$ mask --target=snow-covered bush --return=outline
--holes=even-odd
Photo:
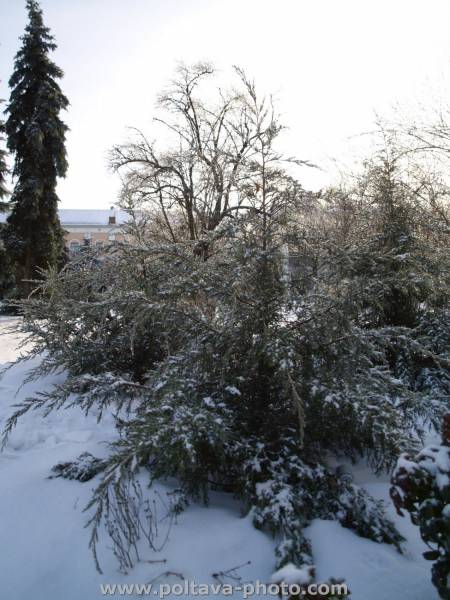
[[[432,572],[432,580],[440,595],[445,600],[450,600],[450,446],[447,440],[446,445],[426,447],[415,455],[403,454],[398,461],[392,477],[391,496],[399,514],[403,516],[404,509],[409,512],[412,522],[420,528],[421,537],[431,549],[423,554],[427,560],[433,561]]]
[[[243,464],[247,497],[251,505],[254,524],[275,534],[282,534],[282,539],[276,550],[277,566],[281,567],[288,563],[300,564],[312,564],[309,543],[300,533],[300,527],[305,527],[313,518],[336,519],[360,535],[376,541],[392,544],[400,550],[402,538],[385,515],[383,503],[375,500],[362,489],[352,483],[348,476],[332,471],[323,464],[311,461],[306,463],[299,455],[294,437],[280,440],[279,446],[271,450],[269,443],[265,445],[255,440],[253,451],[248,453],[248,459]]]
[[[84,452],[74,461],[56,464],[52,469],[52,473],[55,473],[49,477],[52,478],[56,478],[60,477],[68,479],[74,479],[83,482],[89,481],[106,468],[103,460],[95,457],[88,452]]]
[[[118,506],[133,505],[139,486],[135,477],[142,466],[149,468],[151,479],[176,476],[185,495],[207,502],[210,486],[234,492],[252,512],[255,525],[282,537],[277,549],[277,567],[292,562],[300,567],[313,563],[310,546],[302,531],[314,518],[334,518],[363,536],[400,547],[401,537],[387,518],[382,505],[326,465],[326,453],[331,449],[352,455],[371,452],[371,435],[380,441],[372,447],[382,465],[394,451],[385,440],[405,430],[408,422],[384,420],[385,409],[380,409],[380,417],[365,422],[366,407],[358,378],[352,382],[350,372],[367,364],[365,354],[354,352],[331,353],[334,339],[352,330],[347,319],[334,320],[341,307],[336,295],[306,296],[297,299],[284,278],[275,242],[261,249],[257,218],[249,226],[247,219],[222,237],[216,256],[207,261],[179,252],[179,263],[163,255],[166,275],[164,295],[159,291],[160,323],[178,323],[169,351],[156,362],[148,362],[142,379],[134,378],[131,368],[89,373],[73,373],[56,389],[28,402],[24,409],[45,404],[48,409],[73,401],[86,408],[112,406],[129,408],[129,414],[117,419],[120,438],[111,446],[102,481],[96,489],[90,507],[94,511],[92,545],[94,552],[100,525],[122,515],[121,529],[114,528],[114,543],[122,547],[123,568],[130,568],[130,549],[137,545],[140,529],[123,513],[114,512]],[[345,394],[333,401],[318,403],[319,391],[314,389],[316,379],[328,380],[331,365],[346,378],[348,389],[358,393],[360,417],[342,415],[346,400]],[[81,298],[75,309],[102,316],[106,299],[115,297],[114,279],[92,298],[92,306]],[[46,306],[44,296],[26,302],[25,311]],[[380,378],[380,400],[389,390],[390,378]],[[138,296],[154,310],[153,291]],[[68,358],[77,357],[69,335],[66,341]],[[201,296],[199,303],[180,299],[180,293]],[[30,324],[46,335],[47,325],[34,319]],[[131,310],[139,318],[133,302],[138,294],[129,294]],[[339,419],[335,412],[338,402],[342,403]],[[345,430],[347,436],[339,445],[338,441]],[[95,265],[92,279],[99,281]],[[149,247],[148,256],[155,256],[155,250]],[[103,326],[101,319],[88,321]],[[333,433],[332,424],[342,430]],[[182,306],[183,320],[177,317]],[[29,327],[26,315],[23,327]],[[57,295],[48,294],[52,302]]]

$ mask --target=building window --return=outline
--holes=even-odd
[[[80,242],[77,240],[71,240],[69,244],[69,250],[70,254],[74,255],[80,252]]]

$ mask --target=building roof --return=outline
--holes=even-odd
[[[95,209],[58,209],[59,216],[62,226],[88,225],[95,226],[101,226],[108,225],[109,221],[109,217],[115,215],[117,225],[122,225],[129,219],[129,215],[125,211],[117,209],[112,210],[108,209],[101,210]],[[5,222],[9,213],[0,213],[0,223]]]
[[[59,217],[62,225],[107,225],[109,221],[109,216],[116,216],[116,224],[119,225],[123,224],[129,219],[129,215],[125,211],[117,209],[113,211],[106,209],[107,210],[87,209],[59,209]]]

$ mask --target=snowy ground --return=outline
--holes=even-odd
[[[242,518],[237,505],[225,495],[215,494],[208,509],[194,504],[178,517],[178,521],[170,530],[168,542],[159,554],[148,552],[147,560],[167,559],[165,564],[140,562],[128,575],[118,573],[114,556],[103,546],[100,551],[103,575],[96,572],[88,547],[89,531],[83,528],[87,516],[82,511],[90,496],[93,482],[82,483],[48,478],[52,466],[59,461],[73,459],[86,450],[103,457],[105,450],[103,442],[114,438],[112,421],[103,421],[99,426],[93,416],[87,418],[80,412],[72,409],[57,412],[44,420],[37,412],[26,415],[11,436],[9,444],[0,457],[0,600],[91,600],[102,597],[100,583],[146,583],[165,571],[180,573],[186,579],[201,583],[215,583],[212,574],[251,561],[251,563],[238,571],[245,581],[257,580],[267,582],[273,570],[273,540],[253,528],[248,517]],[[407,518],[398,518],[390,508],[401,532],[407,538],[406,553],[401,555],[391,548],[358,537],[335,522],[317,520],[309,527],[319,578],[345,577],[355,600],[439,600],[430,580],[430,565],[420,555],[425,549],[416,531]],[[0,381],[0,426],[11,410],[11,404],[62,379],[64,375],[54,376],[20,387],[31,365],[23,363],[10,369]],[[388,483],[360,470],[355,473],[356,482],[364,484],[374,496],[388,500]],[[0,336],[0,367],[17,356],[17,339],[14,335]],[[0,318],[0,331],[11,323],[11,319]],[[159,490],[163,495],[166,489],[160,485]]]

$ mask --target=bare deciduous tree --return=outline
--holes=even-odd
[[[178,68],[177,76],[166,91],[159,96],[158,105],[165,115],[155,119],[167,132],[168,148],[160,151],[141,130],[136,130],[133,141],[114,147],[111,153],[111,167],[123,177],[123,194],[127,199],[127,204],[149,209],[153,212],[155,222],[162,226],[165,239],[175,242],[184,240],[196,241],[201,249],[209,232],[214,231],[225,217],[235,216],[237,211],[259,208],[265,215],[268,195],[274,192],[266,187],[268,164],[279,163],[282,158],[273,151],[273,142],[282,128],[278,121],[270,99],[258,97],[254,83],[249,80],[242,69],[235,67],[238,84],[237,88],[226,90],[216,89],[216,101],[207,102],[199,99],[199,88],[215,73],[211,65],[202,63],[189,67],[183,65]],[[284,193],[298,194],[301,188],[293,179],[284,174],[279,166],[272,168],[271,177],[284,178]],[[307,165],[306,161],[290,161]]]

